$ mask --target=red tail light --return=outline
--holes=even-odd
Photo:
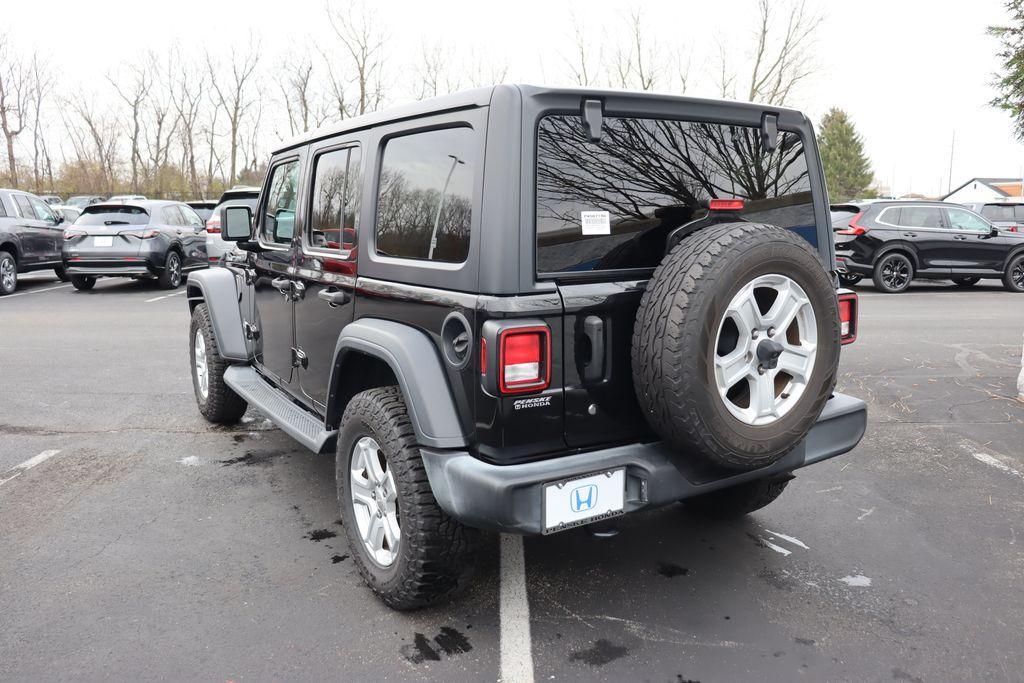
[[[839,294],[839,313],[841,337],[841,344],[845,345],[853,342],[857,339],[858,316],[859,302],[858,295],[854,292],[844,292]]]
[[[708,207],[710,211],[741,211],[744,207],[744,200],[740,199],[710,199]]]
[[[486,339],[482,338],[480,340],[480,371],[481,375],[486,375],[487,371],[487,344]]]
[[[863,211],[855,215],[851,220],[848,228],[843,229],[836,231],[837,234],[850,235],[862,235],[868,232],[868,229],[858,224],[858,220],[863,216]]]
[[[502,393],[538,392],[548,388],[550,381],[550,359],[551,353],[550,332],[546,326],[510,328],[501,333],[499,339],[499,386]]]
[[[212,234],[217,234],[221,233],[221,224],[219,215],[215,213],[206,221],[206,232]]]

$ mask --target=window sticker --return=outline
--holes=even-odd
[[[581,221],[582,235],[610,235],[610,213],[607,211],[580,211]]]

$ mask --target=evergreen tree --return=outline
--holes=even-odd
[[[996,75],[995,85],[999,95],[990,102],[993,106],[1006,110],[1013,119],[1016,137],[1024,142],[1024,0],[1009,0],[1005,4],[1011,18],[1008,26],[990,26],[987,33],[1000,39],[1001,49],[998,54],[1002,62],[1003,73]]]
[[[864,152],[862,139],[857,133],[847,114],[834,106],[826,113],[821,122],[818,140],[819,149],[824,169],[830,201],[839,202],[867,196],[867,189],[873,179],[870,163]]]

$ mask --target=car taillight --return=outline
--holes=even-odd
[[[219,215],[215,213],[206,221],[206,229],[207,233],[214,234],[219,234],[221,231],[221,224]]]
[[[858,219],[862,218],[863,212],[859,212],[851,220],[848,228],[843,229],[836,231],[837,234],[848,235],[862,235],[868,232],[868,229],[858,224]]]
[[[502,393],[538,392],[547,388],[550,382],[550,332],[546,326],[533,326],[504,329],[499,336],[499,387]]]
[[[70,240],[74,239],[78,237],[82,237],[87,236],[85,232],[81,230],[66,229],[63,233],[63,240]]]
[[[854,342],[857,336],[859,299],[855,292],[841,292],[838,298],[841,339],[841,344],[845,345]]]
[[[710,211],[741,211],[744,207],[744,200],[740,199],[711,199],[709,202],[708,207]]]
[[[487,371],[487,344],[486,339],[481,338],[480,343],[480,371],[481,375],[486,375]]]

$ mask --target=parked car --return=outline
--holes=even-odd
[[[148,199],[143,195],[138,195],[126,194],[124,195],[115,195],[110,197],[106,200],[106,203],[114,203],[134,201],[145,201]]]
[[[57,213],[58,213],[63,222],[71,223],[74,222],[81,213],[82,209],[73,205],[59,204],[50,206]]]
[[[19,273],[53,269],[60,279],[65,279],[61,256],[63,226],[61,217],[42,199],[32,194],[18,190],[0,189],[0,295],[8,295],[16,292]]]
[[[913,201],[888,201],[863,204],[836,205],[831,207],[840,275],[848,285],[854,277],[871,277],[876,287],[883,292],[894,293],[905,291],[913,279],[951,279],[959,286],[970,287],[982,279],[1001,279],[1006,290],[1024,293],[1024,234],[1000,229],[978,214],[960,206],[941,202]]]
[[[213,214],[218,202],[214,200],[191,200],[186,202],[197,214],[205,223]]]
[[[75,206],[83,210],[88,205],[99,203],[104,201],[104,197],[96,195],[79,195],[79,196],[71,196],[67,202],[68,205]]]
[[[156,278],[162,288],[173,289],[180,286],[184,273],[207,266],[204,225],[192,209],[182,202],[145,200],[89,205],[73,224],[64,231],[63,256],[64,266],[75,288],[79,290],[92,290],[98,277],[128,277],[140,279]]]
[[[49,195],[40,195],[40,199],[41,199],[48,204],[53,205],[58,205],[64,203],[60,196],[51,194]]]
[[[1024,233],[1024,201],[1018,200],[1005,200],[1000,202],[978,203],[967,203],[962,205],[981,215],[1001,230]]]
[[[212,214],[206,221],[208,258],[211,264],[218,263],[224,257],[235,253],[235,244],[221,239],[220,208],[228,206],[246,206],[255,211],[256,206],[260,191],[259,187],[235,186],[222,194]]]
[[[313,452],[334,452],[341,517],[355,563],[366,582],[388,605],[403,610],[445,599],[470,575],[478,527],[521,534],[547,534],[674,502],[714,516],[743,515],[779,497],[794,470],[851,450],[865,432],[865,403],[834,392],[841,344],[856,336],[856,294],[836,291],[827,200],[811,125],[803,114],[782,108],[639,93],[496,86],[380,112],[307,135],[274,151],[255,213],[245,206],[221,207],[222,237],[244,249],[247,261],[190,275],[187,286],[193,383],[198,409],[211,423],[235,423],[251,404]]]

